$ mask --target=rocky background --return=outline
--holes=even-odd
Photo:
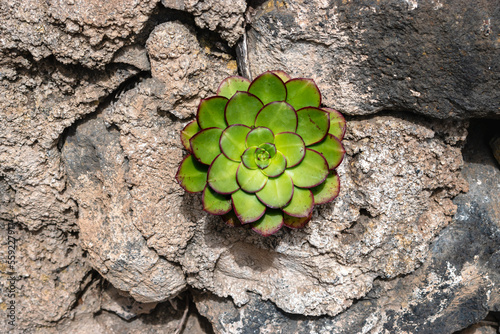
[[[500,141],[500,97],[500,7],[495,1],[435,0],[247,0],[117,0],[107,1],[85,0],[0,0],[0,332],[19,333],[489,333],[498,332],[500,313]],[[302,230],[284,230],[265,239],[246,229],[233,229],[201,210],[200,196],[185,193],[173,179],[184,154],[178,132],[194,117],[199,100],[212,95],[225,77],[238,74],[251,78],[271,69],[282,69],[294,76],[314,78],[323,94],[323,105],[340,110],[347,117],[346,157],[338,170],[343,188],[334,202],[316,207],[309,226]]]

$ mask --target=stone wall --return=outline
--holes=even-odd
[[[495,160],[488,141],[500,134],[500,9],[493,1],[433,0],[343,1],[339,0],[235,1],[188,0],[122,1],[73,0],[69,1],[1,0],[0,13],[0,326],[14,333],[122,333],[127,331],[157,333],[326,333],[453,333],[469,326],[498,328],[500,270],[500,162]],[[269,237],[261,237],[247,229],[230,227],[201,210],[201,197],[187,193],[174,181],[177,167],[185,154],[178,133],[195,116],[199,100],[214,95],[220,82],[229,75],[253,77],[273,68],[314,79],[323,94],[322,106],[338,109],[347,117],[346,156],[338,170],[342,187],[337,200],[316,207],[311,221],[303,230],[284,229]],[[15,314],[15,326],[9,324],[11,314]]]

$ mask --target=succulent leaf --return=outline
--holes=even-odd
[[[255,118],[257,114],[263,106],[263,104],[256,96],[251,94],[247,92],[240,92],[236,92],[228,102],[226,106],[225,114],[226,120],[229,125],[236,124],[242,124],[248,126],[254,126]]]
[[[181,132],[181,141],[185,149],[192,153],[192,150],[190,142],[191,137],[192,137],[201,130],[196,120],[193,120],[185,126],[183,130]]]
[[[225,129],[227,125],[225,119],[225,109],[228,99],[224,97],[220,96],[216,96],[201,101],[198,110],[197,119],[199,126],[203,129],[214,127]]]
[[[245,78],[237,76],[233,76],[227,78],[223,80],[219,87],[217,91],[217,95],[225,97],[229,99],[238,91],[247,91],[250,84],[249,80]]]
[[[259,220],[252,224],[252,230],[253,230],[263,236],[267,236],[271,235],[275,233],[282,228],[283,224],[284,224],[283,215],[280,210],[276,210],[268,209],[263,217],[259,219]]]
[[[297,111],[298,123],[297,130],[297,134],[301,136],[306,146],[319,142],[324,139],[328,132],[329,128],[329,114],[321,109],[312,107],[307,107]]]
[[[305,217],[294,217],[286,214],[283,214],[284,221],[284,225],[288,227],[293,229],[297,229],[304,228],[307,223],[309,222],[312,217],[312,211],[309,216]]]
[[[270,72],[276,75],[285,83],[289,80],[291,79],[290,75],[289,75],[285,72],[281,70],[274,70]]]
[[[268,166],[262,170],[264,174],[268,176],[269,177],[276,177],[280,175],[284,172],[286,168],[287,162],[284,155],[280,152],[277,152],[275,156],[270,159],[270,162]]]
[[[261,190],[267,182],[268,178],[260,169],[249,169],[242,163],[238,168],[237,175],[236,175],[238,183],[243,190],[249,193],[254,193]]]
[[[250,131],[250,128],[245,125],[236,124],[230,126],[225,129],[220,138],[220,149],[225,156],[230,159],[234,161],[241,162],[241,157],[245,150],[246,150],[245,139]]]
[[[319,90],[313,80],[309,79],[297,78],[298,79],[293,79],[286,82],[287,93],[287,97],[286,102],[293,106],[297,110],[306,107],[319,107],[321,103],[321,95]]]
[[[266,211],[266,206],[261,203],[253,194],[246,193],[246,192],[240,189],[231,195],[233,205],[235,213],[241,223],[245,224],[254,222],[263,216]]]
[[[255,156],[256,150],[259,148],[256,146],[252,146],[247,149],[246,149],[241,158],[242,159],[242,163],[249,169],[256,169],[259,167],[256,162]]]
[[[287,169],[295,166],[301,162],[305,155],[305,146],[304,142],[300,136],[295,133],[289,132],[284,132],[276,135],[275,138],[275,145],[278,151],[282,153],[286,159],[287,163]]]
[[[309,148],[318,152],[322,154],[325,158],[328,164],[330,170],[335,168],[342,162],[345,152],[345,150],[342,145],[340,141],[334,135],[328,134],[323,141],[313,145],[309,146]]]
[[[301,163],[294,167],[287,169],[286,172],[292,179],[295,186],[303,188],[311,188],[316,186],[320,184],[325,180],[328,175],[328,166],[327,162],[323,156],[319,153],[313,150],[306,148],[305,156]]]
[[[314,198],[312,192],[308,189],[303,189],[295,187],[293,195],[291,200],[289,204],[283,207],[283,212],[291,216],[298,217],[306,217],[310,215],[313,209],[314,205]]]
[[[260,201],[270,208],[281,208],[289,203],[293,195],[293,190],[294,188],[292,180],[285,172],[279,176],[275,178],[269,178],[266,184],[263,189],[257,192],[256,195]]]
[[[285,102],[273,102],[264,106],[259,112],[256,117],[255,122],[256,127],[260,126],[269,128],[273,133],[288,132],[295,132],[297,128],[297,114],[291,105]],[[326,114],[328,113],[321,111]]]
[[[262,102],[265,105],[272,102],[279,101],[285,101],[287,94],[286,87],[283,81],[275,74],[271,72],[265,72],[252,81],[248,89],[248,92],[258,97]]]
[[[275,145],[271,143],[264,143],[260,145],[259,144],[259,148],[264,149],[265,151],[269,153],[269,157],[272,158],[275,156],[277,151]]]
[[[335,109],[327,108],[323,108],[323,110],[327,111],[330,115],[330,126],[329,133],[333,135],[339,139],[341,141],[344,137],[346,129],[346,121],[342,114],[336,110]]]
[[[194,136],[190,140],[190,144],[193,150],[194,155],[202,164],[210,165],[213,161],[221,152],[220,147],[218,144],[222,134],[223,130],[219,128],[208,128],[199,132]]]
[[[249,132],[246,139],[246,145],[247,147],[258,146],[265,143],[274,143],[274,135],[272,131],[268,128],[264,127],[256,127]]]
[[[222,215],[228,213],[232,208],[231,201],[230,197],[219,194],[212,190],[210,186],[206,186],[203,192],[202,197],[203,209],[208,212],[215,215]]]
[[[340,191],[340,180],[337,173],[333,169],[329,174],[325,181],[319,185],[310,189],[313,193],[314,199],[315,204],[323,204],[331,201],[335,199],[338,195]]]
[[[236,191],[240,188],[236,180],[236,175],[239,163],[228,159],[223,154],[219,154],[215,160],[212,163],[208,171],[208,183],[212,188],[212,189],[221,194],[230,194]]]
[[[207,181],[207,174],[208,170],[207,166],[200,163],[190,154],[184,158],[179,168],[177,173],[176,178],[180,185],[187,191],[192,193],[197,192],[203,191],[206,185]]]

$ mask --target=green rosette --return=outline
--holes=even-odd
[[[252,81],[241,77],[228,77],[220,85],[215,96],[201,100],[195,120],[188,123],[181,132],[181,143],[188,153],[178,168],[176,179],[183,189],[191,193],[202,192],[203,209],[211,214],[218,215],[230,226],[250,225],[252,230],[264,237],[278,232],[283,226],[293,229],[305,227],[313,215],[313,206],[330,202],[338,196],[340,189],[340,178],[336,171],[346,153],[341,142],[345,134],[346,124],[344,117],[337,110],[321,107],[321,94],[313,79],[293,78],[282,70],[264,72]]]

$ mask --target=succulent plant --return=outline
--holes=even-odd
[[[251,224],[253,230],[266,237],[276,232],[284,225],[290,228],[303,228],[311,218],[314,205],[329,202],[338,195],[340,184],[335,168],[341,163],[345,152],[341,142],[345,132],[345,119],[338,111],[327,108],[320,108],[321,94],[313,80],[301,78],[291,79],[284,71],[270,71],[262,74],[251,82],[243,77],[228,77],[220,84],[216,96],[201,100],[198,108],[196,120],[188,123],[181,133],[182,144],[189,152],[180,165],[176,177],[180,185],[188,192],[202,192],[203,209],[211,214],[218,215],[229,225]]]

